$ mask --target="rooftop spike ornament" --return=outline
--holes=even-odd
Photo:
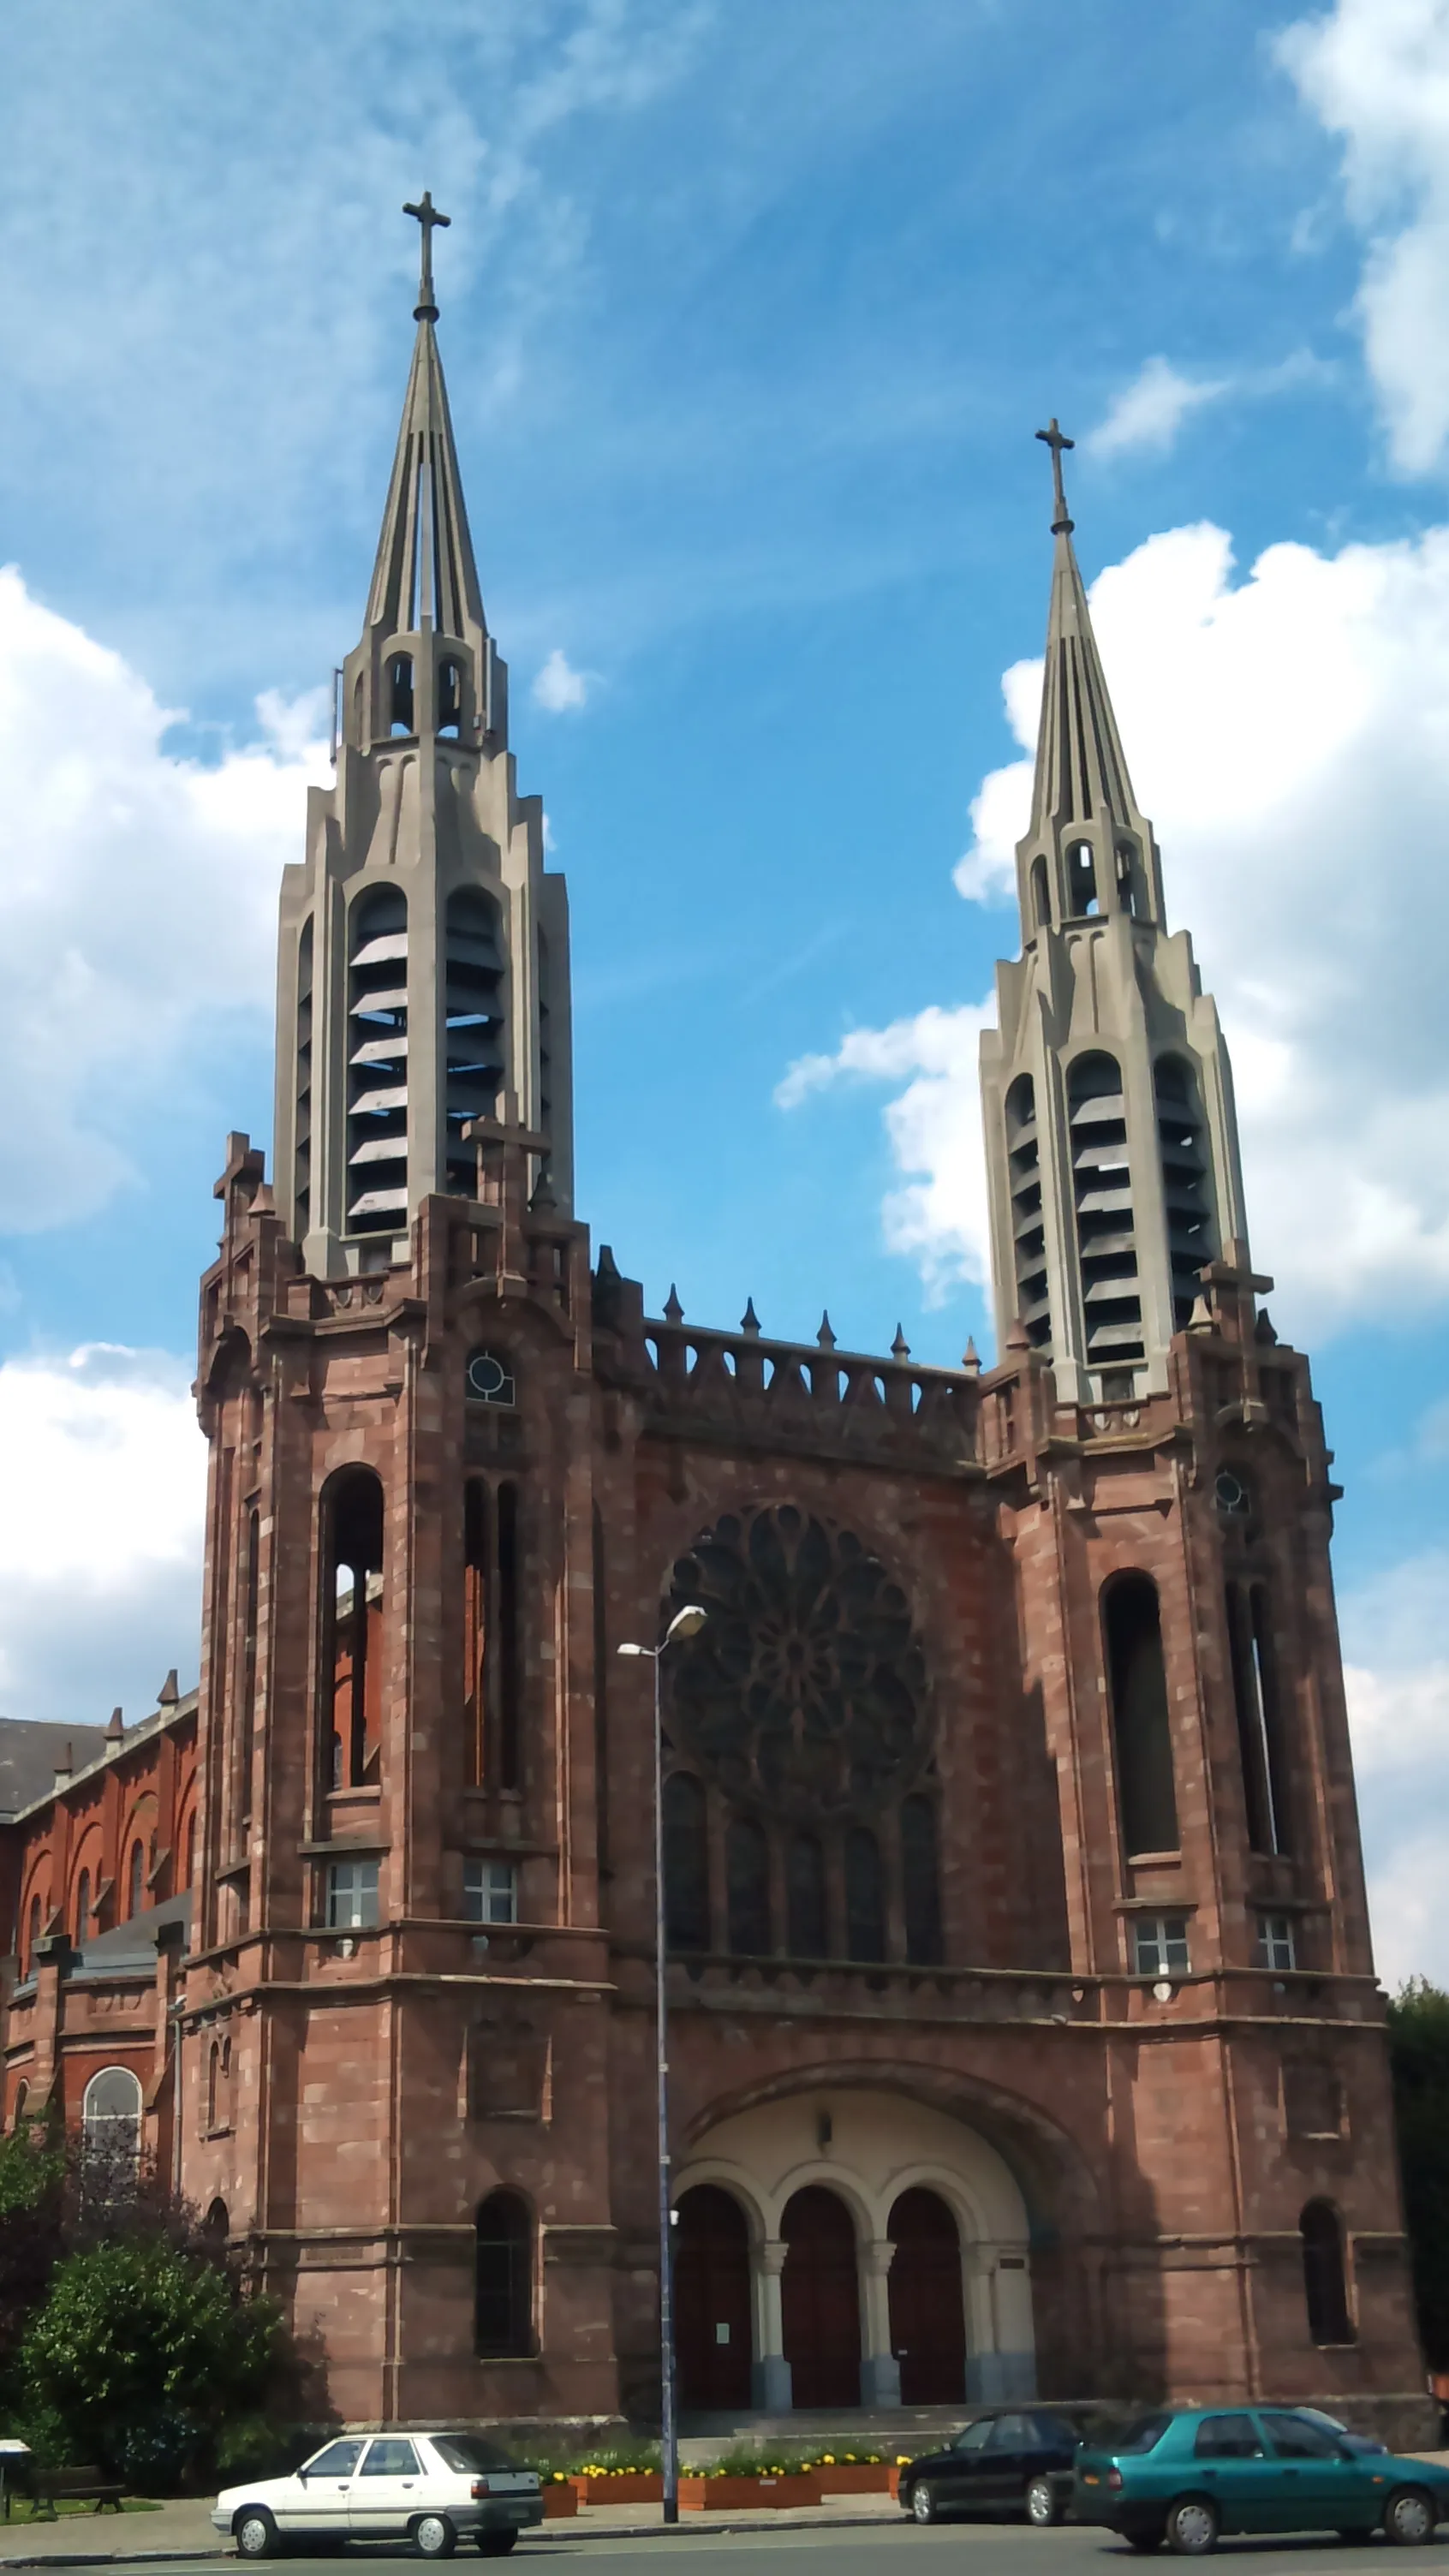
[[[435,298],[432,263],[432,234],[436,227],[450,227],[451,218],[434,208],[430,190],[425,190],[419,203],[405,203],[402,212],[418,221],[421,229],[419,297],[414,310],[414,319],[435,322],[440,316]]]
[[[1061,460],[1063,452],[1073,450],[1075,442],[1061,431],[1058,421],[1054,415],[1048,427],[1034,434],[1051,449],[1054,486],[1054,513],[1051,530],[1055,534],[1071,534],[1075,524],[1068,512],[1065,495]]]

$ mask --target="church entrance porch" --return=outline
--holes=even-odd
[[[1019,2185],[999,2151],[965,2123],[902,2095],[882,2091],[824,2088],[727,2117],[698,2137],[677,2168],[678,2215],[675,2248],[681,2406],[694,2414],[738,2414],[745,2398],[756,2413],[949,2408],[1035,2394],[1035,2356],[1026,2208]]]

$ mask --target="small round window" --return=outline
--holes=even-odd
[[[1251,1498],[1248,1487],[1234,1471],[1226,1468],[1218,1473],[1215,1483],[1215,1499],[1218,1510],[1224,1517],[1245,1518],[1251,1511]]]
[[[481,1349],[471,1353],[466,1370],[466,1394],[472,1400],[502,1406],[513,1406],[516,1400],[515,1380],[512,1370],[504,1360],[489,1350]]]

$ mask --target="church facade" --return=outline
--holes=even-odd
[[[6,1996],[7,2111],[92,2117],[91,2086],[130,2069],[142,2133],[326,2356],[333,2404],[355,2423],[645,2416],[659,2404],[653,2040],[653,1666],[637,1657],[687,1601],[708,1615],[662,1662],[677,2312],[684,2407],[738,2416],[1048,2395],[1309,2398],[1412,2428],[1422,2386],[1398,2193],[1381,1995],[1373,1972],[1330,1570],[1331,1464],[1305,1358],[1276,1341],[1250,1260],[1228,1059],[1185,932],[1168,932],[1158,844],[1133,795],[1074,553],[1054,427],[1055,555],[1033,817],[1019,853],[1022,934],[982,1056],[1000,1361],[952,1369],[812,1343],[655,1314],[573,1211],[568,906],[508,747],[507,674],[484,620],[424,262],[412,369],[363,635],[341,674],[335,784],[311,794],[304,852],[281,891],[275,1158],[229,1140],[219,1256],[202,1281],[198,1399],[210,1454],[201,1684],[0,1826],[15,1938]],[[132,1903],[121,1765],[167,1766]],[[77,1891],[79,1801],[111,1798],[116,1854]]]

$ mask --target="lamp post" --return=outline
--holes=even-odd
[[[658,1647],[623,1642],[617,1649],[620,1656],[649,1659],[653,1666],[656,2069],[661,2375],[662,2520],[668,2525],[678,2522],[678,2445],[671,2233],[672,2216],[668,2116],[668,2042],[666,1972],[666,1916],[662,1795],[663,1755],[661,1668],[663,1655],[674,1642],[696,1635],[706,1622],[706,1610],[693,1603],[682,1608],[671,1621]]]

